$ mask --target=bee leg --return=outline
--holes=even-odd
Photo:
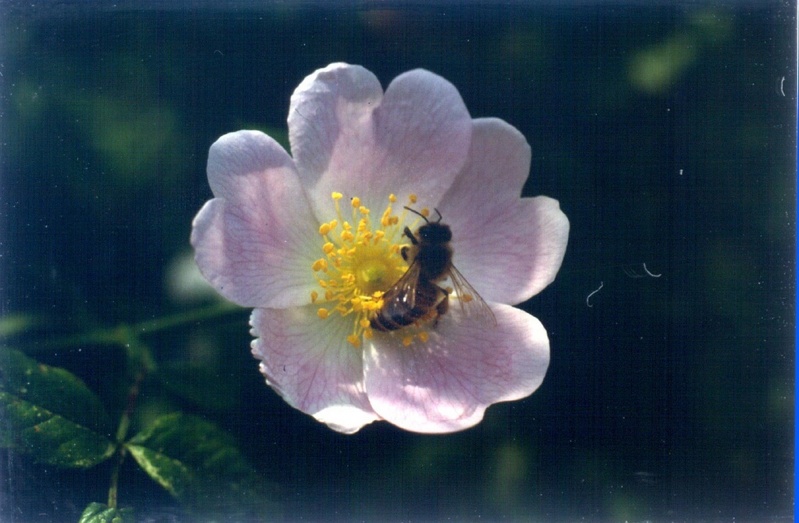
[[[417,245],[418,245],[418,241],[414,234],[412,232],[409,227],[406,226],[404,229],[404,235],[408,237],[411,241],[412,244]]]
[[[400,251],[400,253],[404,261],[408,262],[408,253],[409,249],[407,246],[403,246]]]
[[[442,296],[436,306],[436,317],[433,324],[434,329],[436,327],[441,317],[446,314],[449,309],[449,294],[446,290],[442,288],[437,286],[438,290],[440,291]]]

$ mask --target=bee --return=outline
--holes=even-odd
[[[483,320],[487,319],[495,325],[496,319],[486,303],[455,267],[452,262],[453,252],[450,242],[453,237],[449,225],[441,223],[442,217],[437,208],[438,219],[433,223],[424,215],[412,209],[404,208],[420,216],[426,221],[414,234],[407,226],[403,231],[410,241],[411,245],[402,247],[400,254],[410,265],[402,277],[383,294],[383,306],[370,320],[371,327],[375,330],[384,332],[397,330],[419,321],[434,320],[434,327],[449,308],[449,296],[453,289],[464,314]],[[450,291],[438,284],[448,278],[454,288]]]

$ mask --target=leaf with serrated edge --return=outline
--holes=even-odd
[[[38,462],[65,467],[90,467],[107,459],[113,454],[115,446],[110,438],[111,423],[98,397],[78,378],[64,369],[43,365],[15,350],[0,347],[0,418],[3,422],[0,426],[0,446],[11,447],[34,456]]]
[[[266,506],[270,512],[274,511],[269,489],[247,462],[236,446],[233,438],[214,425],[197,417],[180,413],[174,413],[160,417],[149,427],[132,438],[126,446],[133,457],[151,477],[189,507],[206,511],[221,510],[224,503],[224,510],[249,511],[262,514]]]
[[[78,523],[135,523],[135,518],[132,509],[128,508],[119,509],[111,508],[104,504],[93,502],[88,505],[81,515]]]

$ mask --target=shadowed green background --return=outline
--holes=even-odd
[[[37,342],[101,325],[140,322],[215,301],[191,272],[189,237],[191,219],[211,194],[204,174],[208,148],[219,135],[243,128],[261,128],[285,144],[289,95],[307,74],[336,60],[362,64],[386,84],[401,72],[422,66],[456,85],[473,117],[499,116],[520,129],[532,146],[533,161],[524,196],[544,194],[558,199],[572,226],[566,259],[555,283],[521,307],[540,318],[551,336],[552,362],[543,386],[527,400],[491,407],[480,426],[452,436],[418,436],[378,422],[351,436],[341,436],[287,405],[265,385],[249,352],[247,313],[203,321],[150,338],[159,363],[195,362],[199,384],[183,376],[177,386],[215,390],[206,410],[172,403],[163,384],[145,383],[135,424],[178,406],[228,429],[257,470],[279,487],[284,518],[317,520],[665,520],[790,518],[792,497],[795,174],[795,8],[776,2],[728,3],[726,7],[610,4],[561,6],[325,8],[320,6],[261,8],[158,5],[145,9],[62,3],[37,9],[5,7],[0,37],[2,313],[32,315],[40,323],[18,339],[36,359],[71,370],[103,397],[114,396],[113,378],[126,371],[119,351],[104,346],[36,350]],[[84,506],[107,496],[109,466],[74,472],[36,464],[29,456],[2,450],[0,513],[19,521],[75,521]],[[120,503],[156,521],[184,520],[180,506],[129,461],[121,472]]]

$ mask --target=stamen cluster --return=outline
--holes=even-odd
[[[355,347],[359,347],[362,338],[370,339],[374,334],[369,321],[383,306],[383,294],[407,271],[408,265],[400,254],[402,235],[402,217],[393,214],[392,206],[398,199],[391,193],[388,203],[377,224],[373,223],[370,210],[362,204],[360,198],[354,196],[350,201],[350,216],[346,219],[341,208],[342,193],[334,192],[331,196],[335,204],[336,218],[320,225],[319,232],[324,241],[322,246],[323,256],[313,262],[312,268],[322,292],[311,291],[311,303],[323,305],[317,309],[317,315],[323,320],[335,313],[353,318],[353,328],[346,340]],[[415,203],[416,197],[411,194],[410,201]]]

